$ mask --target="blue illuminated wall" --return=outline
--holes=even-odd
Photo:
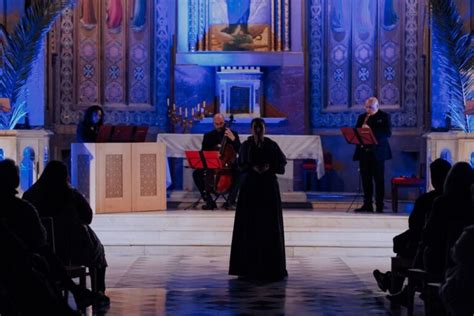
[[[448,82],[446,75],[441,65],[440,54],[447,54],[448,52],[447,48],[443,44],[436,35],[439,33],[439,27],[432,23],[431,28],[432,51],[431,54],[431,127],[436,130],[447,130],[452,127],[450,122],[446,115],[449,111],[450,94]],[[453,0],[460,17],[464,24],[463,33],[468,34],[474,30],[474,4],[472,1],[458,0]],[[453,64],[452,67],[454,68],[457,66]]]
[[[395,133],[390,139],[394,159],[385,162],[386,197],[390,196],[390,177],[419,175],[419,165],[423,160],[423,140],[421,136],[423,128],[423,87],[422,40],[422,21],[424,2],[417,0],[405,0],[401,1],[381,0],[342,1],[338,0],[307,0],[308,27],[309,107],[308,114],[313,133],[321,135],[324,150],[332,154],[336,179],[342,179],[344,191],[355,192],[359,187],[358,162],[352,161],[354,146],[346,144],[338,128],[345,126],[354,126],[358,115],[364,112],[362,105],[367,96],[374,95],[379,98],[382,109],[390,114]],[[326,187],[321,190],[331,190],[335,188]]]

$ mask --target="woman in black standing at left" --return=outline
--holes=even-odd
[[[99,132],[100,127],[104,124],[104,112],[102,108],[97,105],[93,105],[88,108],[85,113],[83,121],[78,124],[77,131],[77,143],[91,143],[96,142],[97,136]]]

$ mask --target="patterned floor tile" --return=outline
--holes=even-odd
[[[372,268],[379,267],[384,271],[388,265],[388,258],[294,257],[286,259],[289,276],[285,281],[267,283],[246,281],[227,275],[229,256],[148,256],[128,257],[114,256],[109,259],[110,267],[107,275],[108,293],[111,298],[111,306],[106,315],[404,315],[405,309],[391,309],[382,293],[378,291],[371,275]],[[422,308],[418,303],[417,310],[421,312]],[[90,308],[87,314],[92,315]]]

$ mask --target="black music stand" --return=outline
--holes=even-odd
[[[204,169],[204,178],[208,170],[217,169],[223,169],[222,162],[220,159],[219,151],[185,151],[185,155],[188,162],[189,167],[192,169]],[[194,208],[198,205],[202,198],[201,193],[198,200],[193,203],[188,207],[184,209],[189,209]]]
[[[362,147],[372,145],[376,145],[377,141],[371,129],[369,128],[360,128],[342,127],[341,131],[345,139],[348,144],[360,145]],[[362,188],[360,171],[359,169],[359,180],[358,191],[356,195],[346,211],[347,213],[351,209],[356,199],[361,196],[361,186]]]

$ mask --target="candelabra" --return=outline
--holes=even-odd
[[[174,103],[171,107],[168,98],[167,102],[168,108],[168,116],[170,119],[171,124],[173,124],[173,130],[176,130],[176,127],[179,126],[182,128],[182,133],[189,133],[194,123],[201,121],[205,117],[210,114],[206,109],[206,102],[204,101],[202,107],[200,103],[196,107],[192,107],[189,113],[187,107],[185,107],[183,112],[183,107],[179,106],[178,108]]]

